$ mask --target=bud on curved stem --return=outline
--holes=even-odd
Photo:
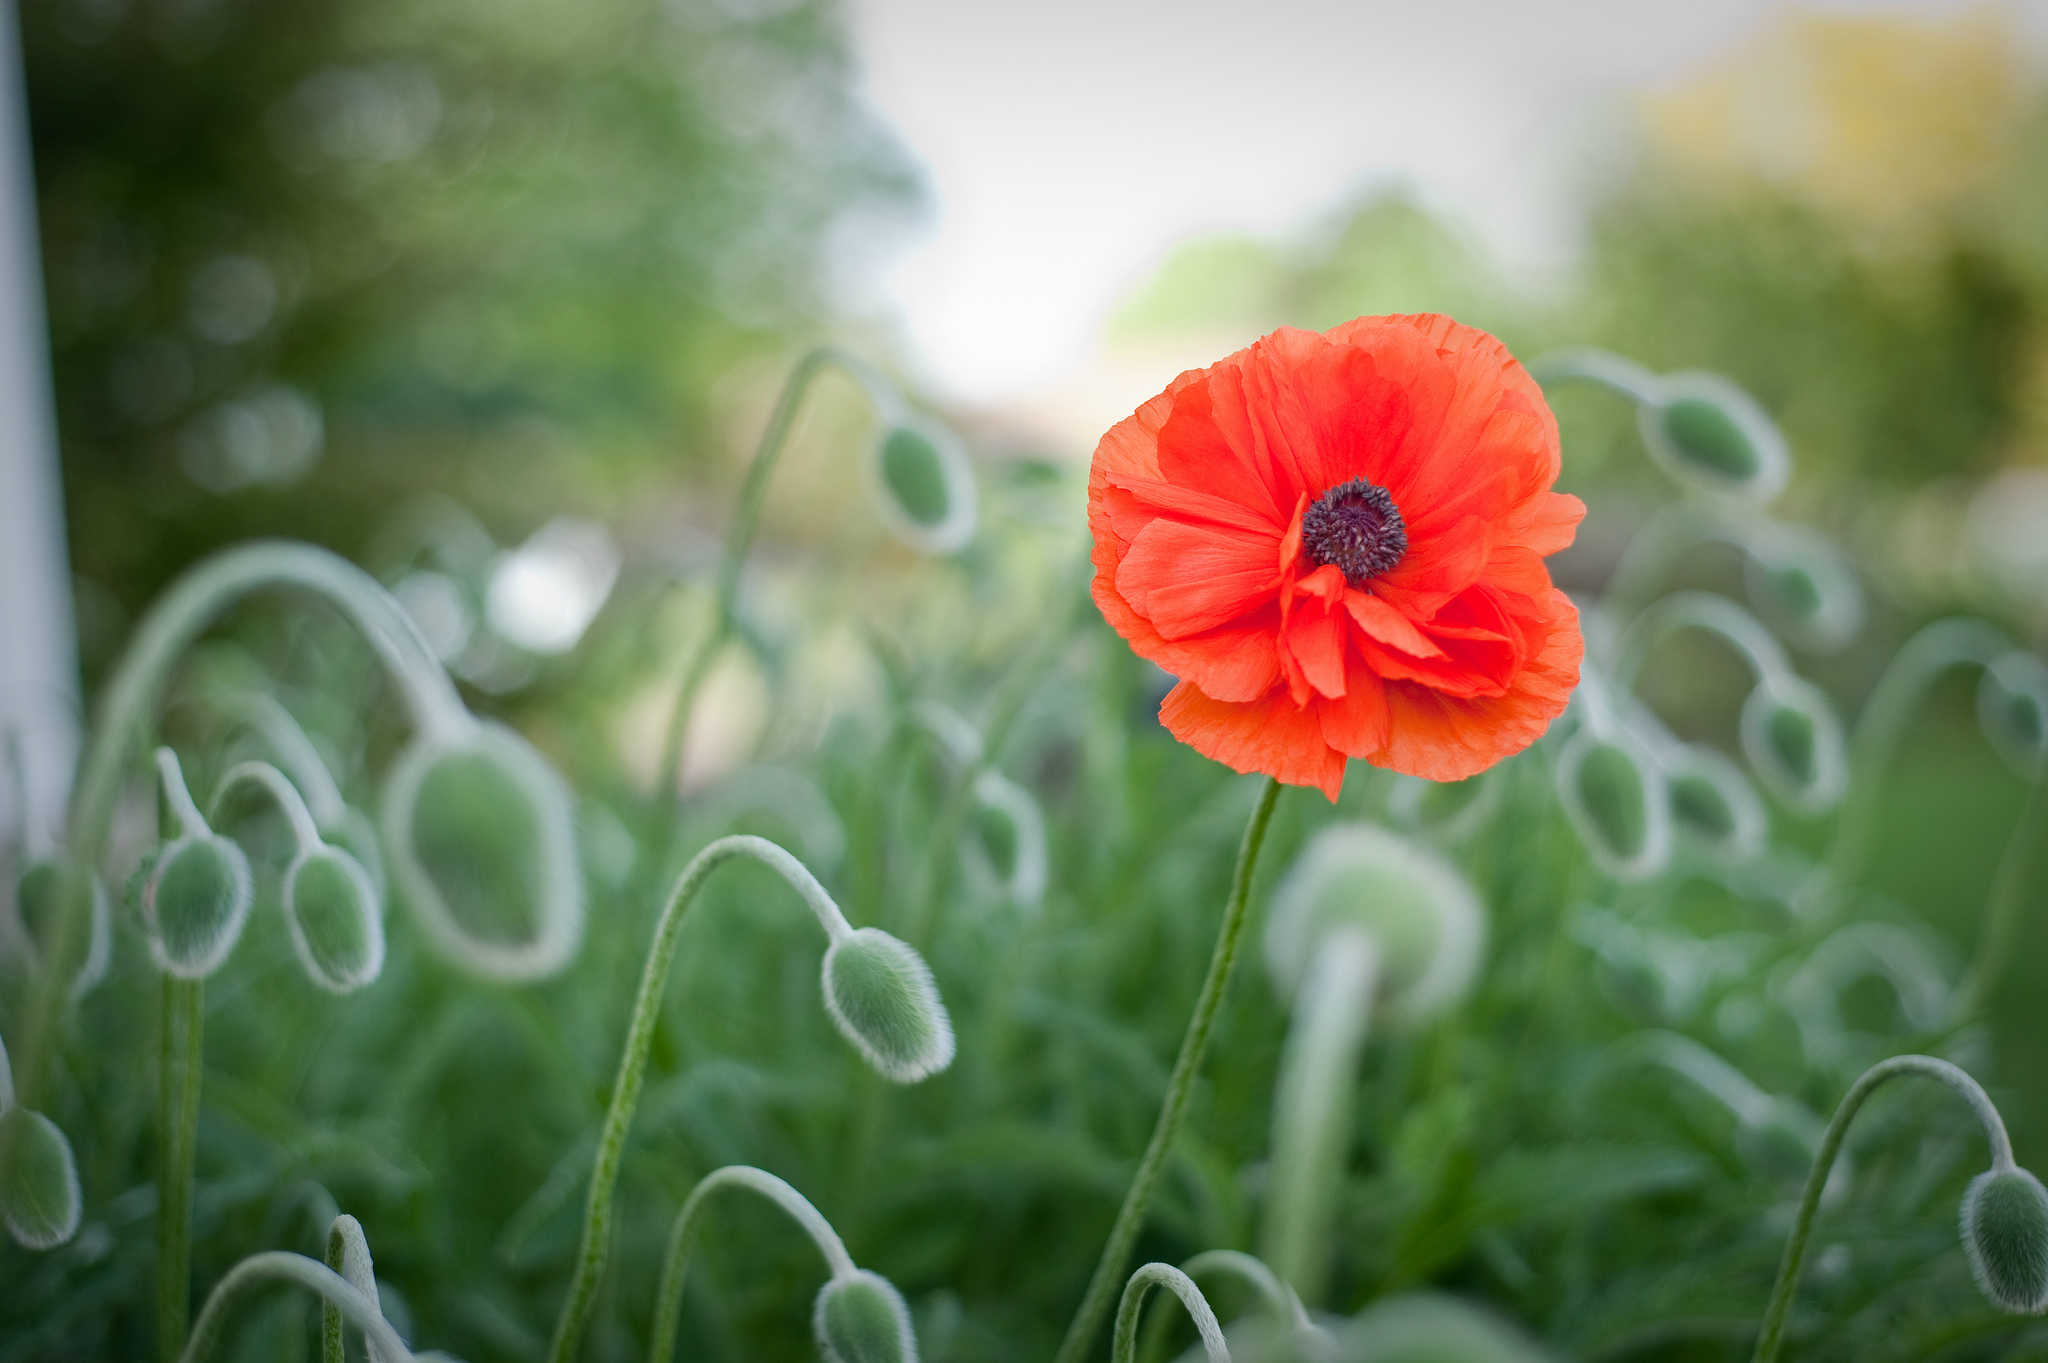
[[[1131,1275],[1123,1291],[1115,1321],[1113,1363],[1135,1363],[1137,1331],[1145,1300],[1152,1288],[1164,1286],[1177,1296],[1193,1320],[1200,1335],[1208,1363],[1229,1363],[1230,1357],[1221,1328],[1211,1308],[1193,1281],[1181,1270],[1160,1262],[1143,1265]]]
[[[156,758],[165,798],[180,828],[179,835],[161,849],[143,891],[142,906],[155,962],[167,975],[199,981],[217,969],[238,942],[253,901],[253,880],[246,857],[235,843],[214,833],[199,811],[186,786],[175,754],[168,748],[158,748]]]
[[[103,849],[132,750],[145,733],[173,666],[188,645],[228,606],[253,591],[268,587],[295,587],[316,592],[352,619],[406,697],[421,729],[457,733],[473,723],[450,681],[406,612],[374,579],[336,555],[309,545],[263,540],[216,553],[179,577],[149,610],[115,668],[97,706],[90,742],[82,759],[67,818],[65,887],[44,959],[59,962],[71,959],[72,943],[90,916],[90,881]],[[56,1023],[70,983],[52,971],[39,980],[27,1012],[22,1085],[32,1100],[40,1090]]]
[[[214,1352],[226,1327],[228,1311],[234,1299],[247,1288],[269,1281],[282,1281],[312,1290],[363,1332],[375,1358],[380,1357],[388,1363],[406,1363],[418,1356],[411,1352],[374,1303],[344,1277],[321,1262],[302,1255],[280,1251],[266,1251],[242,1259],[220,1280],[208,1297],[186,1345],[175,1356],[183,1363],[201,1363]]]
[[[1766,1093],[1725,1059],[1686,1035],[1659,1029],[1637,1033],[1632,1041],[1643,1053],[1684,1077],[1725,1106],[1738,1123],[1738,1143],[1751,1163],[1773,1173],[1796,1179],[1810,1168],[1822,1138],[1822,1123],[1797,1102]]]
[[[1745,754],[1762,781],[1788,807],[1805,814],[1821,813],[1837,804],[1848,784],[1846,755],[1839,721],[1824,692],[1803,678],[1790,673],[1763,677],[1745,701],[1740,718],[1740,735]]]
[[[1645,746],[1625,726],[1588,721],[1563,747],[1556,762],[1555,778],[1564,809],[1596,863],[1617,880],[1641,880],[1661,872],[1670,855],[1672,802],[1663,771]]]
[[[1251,1286],[1280,1325],[1299,1330],[1315,1329],[1299,1297],[1265,1262],[1249,1254],[1234,1250],[1219,1249],[1201,1252],[1179,1266],[1192,1279],[1210,1273],[1230,1274]]]
[[[974,781],[974,794],[982,815],[981,836],[982,850],[1005,895],[1022,909],[1035,910],[1043,897],[1048,877],[1047,839],[1043,813],[1029,791],[992,767],[983,769]]]
[[[98,875],[91,877],[88,935],[82,959],[73,973],[64,962],[47,959],[46,946],[58,938],[57,923],[63,910],[67,871],[61,852],[56,856],[31,863],[16,882],[16,904],[19,924],[27,939],[28,969],[33,976],[46,971],[71,974],[70,999],[76,1002],[106,977],[112,954],[112,918],[107,893]]]
[[[915,951],[876,929],[853,930],[823,887],[800,862],[775,844],[747,834],[716,840],[697,854],[679,876],[658,920],[636,997],[599,1141],[576,1270],[561,1311],[549,1355],[551,1363],[567,1363],[578,1342],[607,1256],[613,1196],[625,1143],[637,1103],[680,927],[704,882],[715,868],[736,857],[754,857],[779,873],[803,897],[832,942],[824,968],[825,999],[839,1029],[887,1076],[902,1082],[934,1072],[951,1059],[952,1030],[934,990],[925,995],[930,975]],[[926,1004],[936,1015],[906,1023],[905,1010]]]
[[[5,1043],[0,1043],[0,1219],[17,1242],[30,1250],[47,1250],[68,1242],[76,1233],[82,1211],[82,1194],[74,1156],[66,1136],[48,1117],[17,1104]]]
[[[352,1215],[340,1214],[333,1219],[329,1229],[326,1248],[326,1266],[338,1274],[381,1314],[382,1310],[367,1239],[358,1221]],[[345,1317],[341,1307],[331,1300],[323,1302],[323,1363],[345,1363],[344,1331]],[[366,1337],[365,1344],[370,1363],[396,1363],[395,1359],[388,1358],[374,1337]]]
[[[1896,1056],[1873,1065],[1848,1090],[1827,1127],[1801,1197],[1751,1363],[1775,1363],[1816,1210],[1850,1122],[1875,1088],[1900,1075],[1916,1075],[1942,1082],[1966,1101],[1983,1129],[1991,1152],[1991,1170],[1972,1184],[1962,1206],[1964,1241],[1980,1284],[1996,1304],[2015,1309],[2001,1293],[2033,1293],[2019,1309],[2037,1312],[2048,1299],[2048,1205],[2010,1194],[2010,1184],[2002,1184],[1983,1202],[1984,1181],[2024,1173],[2013,1161],[2009,1138],[1995,1106],[1974,1079],[1950,1062],[1922,1055]]]

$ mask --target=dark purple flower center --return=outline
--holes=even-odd
[[[1388,491],[1360,477],[1329,489],[1304,512],[1302,523],[1302,547],[1318,565],[1337,565],[1354,588],[1398,565],[1409,546],[1404,522]]]

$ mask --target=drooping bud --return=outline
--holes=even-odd
[[[57,915],[62,912],[66,869],[60,860],[46,859],[33,862],[23,872],[16,883],[16,903],[19,922],[34,951],[36,968],[49,968],[47,944],[56,940]],[[111,920],[107,892],[97,876],[92,877],[88,934],[81,944],[83,955],[75,955],[70,963],[54,963],[56,968],[72,972],[71,998],[79,998],[106,977],[111,958]]]
[[[1821,653],[1837,653],[1859,634],[1866,615],[1863,591],[1852,569],[1825,537],[1799,526],[1775,525],[1760,529],[1750,537],[1744,567],[1746,586],[1751,603],[1774,627],[1804,648]]]
[[[1973,1276],[1987,1299],[2012,1314],[2038,1315],[2048,1310],[2048,1191],[2030,1171],[2009,1164],[1977,1176],[1968,1186],[1960,1208],[1961,1235]]]
[[[1639,429],[1650,453],[1672,476],[1689,485],[1716,492],[1733,493],[1759,503],[1767,503],[1783,489],[1790,472],[1789,450],[1778,427],[1747,393],[1720,375],[1688,370],[1659,377],[1654,398],[1638,405]]]
[[[480,724],[460,736],[424,735],[406,750],[387,777],[383,815],[395,889],[411,906],[423,929],[448,958],[478,974],[507,981],[546,977],[566,965],[580,943],[583,915],[570,803],[559,777],[526,741],[502,725]]]
[[[879,1073],[899,1083],[914,1082],[944,1069],[953,1059],[955,1042],[951,1023],[926,962],[912,947],[886,932],[868,926],[836,939],[826,953],[822,970],[824,1000],[835,1025]]]
[[[1460,999],[1476,970],[1485,933],[1485,915],[1475,892],[1459,873],[1431,850],[1369,824],[1331,824],[1320,831],[1301,854],[1276,891],[1266,928],[1265,951],[1279,990],[1292,998],[1329,933],[1341,929],[1360,931],[1372,938],[1377,958],[1375,996],[1382,1011],[1399,1020],[1420,1022]]]
[[[0,1216],[15,1239],[27,1248],[44,1251],[69,1241],[76,1232],[81,1214],[82,1198],[76,1163],[68,1141],[56,1124],[42,1114],[16,1105],[0,1109]]]
[[[1768,831],[1768,817],[1755,791],[1737,766],[1714,750],[1690,744],[1679,751],[1668,764],[1666,781],[1673,827],[1689,841],[1730,861],[1745,862],[1761,851]]]
[[[202,979],[219,967],[238,940],[253,902],[253,882],[248,860],[236,843],[216,834],[180,837],[161,851],[143,891],[142,910],[150,931],[151,953],[161,969],[181,979]]]
[[[288,869],[283,886],[283,905],[293,944],[304,969],[317,985],[334,993],[349,993],[374,981],[381,971],[386,949],[380,899],[368,873],[354,857],[336,847],[322,847],[299,856]]]
[[[1670,800],[1664,788],[1664,775],[1641,744],[1623,730],[1602,733],[1589,726],[1573,736],[1559,756],[1555,774],[1565,811],[1596,862],[1616,879],[1635,880],[1656,874],[1669,856],[1671,824]]]
[[[1792,674],[1766,674],[1744,703],[1740,719],[1740,735],[1745,754],[1763,783],[1788,807],[1805,814],[1821,813],[1838,802],[1847,784],[1847,762],[1841,725],[1824,693],[1807,680]]]
[[[816,1341],[827,1363],[917,1363],[918,1349],[907,1306],[895,1287],[879,1275],[862,1268],[833,1276],[824,1286],[816,1299],[813,1321]]]
[[[976,842],[987,865],[1006,894],[1021,907],[1035,910],[1044,894],[1048,873],[1047,839],[1042,812],[1030,792],[992,768],[982,772],[975,780],[976,812]]]
[[[893,533],[909,546],[927,554],[948,555],[962,549],[974,533],[977,517],[975,480],[967,459],[953,435],[934,424],[913,419],[898,421],[885,432],[876,451],[876,482],[881,514]]]
[[[1993,748],[2023,780],[2040,780],[2048,754],[2048,667],[2031,653],[2016,651],[1999,658],[1984,671],[1977,694],[1977,711],[1981,728]]]

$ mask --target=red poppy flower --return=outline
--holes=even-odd
[[[1566,706],[1583,650],[1575,609],[1552,585],[1542,557],[1569,544],[1585,508],[1575,497],[1550,491],[1560,468],[1557,426],[1537,385],[1494,337],[1437,315],[1361,318],[1320,334],[1285,328],[1206,369],[1188,372],[1104,436],[1092,459],[1089,496],[1097,604],[1136,651],[1179,678],[1159,716],[1179,739],[1239,771],[1260,771],[1337,796],[1348,757],[1435,780],[1460,780],[1529,745]]]

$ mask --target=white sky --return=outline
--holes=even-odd
[[[1613,116],[1629,92],[1668,82],[1746,35],[1784,6],[1761,0],[1489,0],[1463,4],[1424,0],[1028,0],[850,0],[870,98],[926,167],[937,218],[884,282],[925,378],[939,396],[970,404],[1004,404],[1070,381],[1086,364],[1105,313],[1177,241],[1216,230],[1280,231],[1367,183],[1404,178],[1425,202],[1488,241],[1525,278],[1549,276],[1573,254],[1577,186],[1625,121]],[[1807,8],[1947,15],[1966,3],[1833,1]],[[2007,5],[2036,42],[2048,28],[2048,0]]]

